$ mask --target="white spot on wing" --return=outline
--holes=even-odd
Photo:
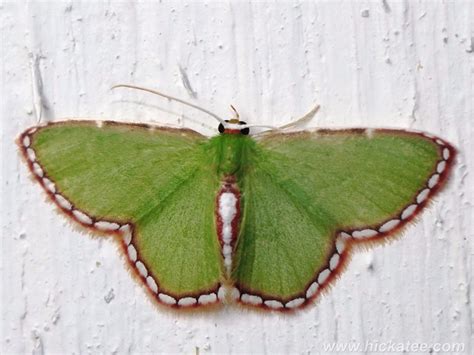
[[[384,233],[389,231],[396,227],[400,222],[400,220],[398,219],[393,219],[385,223],[379,228],[379,232]]]
[[[304,303],[305,301],[305,299],[303,298],[298,298],[293,300],[292,300],[286,303],[285,306],[287,308],[294,308],[298,307]]]
[[[169,305],[173,305],[176,304],[176,300],[172,297],[166,294],[162,293],[161,292],[158,296],[159,299],[164,303]]]
[[[262,304],[263,301],[261,297],[260,296],[245,294],[243,294],[241,298],[241,300],[242,302],[254,305],[257,305]]]
[[[183,298],[178,301],[178,305],[181,306],[191,306],[197,303],[197,300],[195,298],[191,297],[187,297]]]
[[[23,145],[26,149],[27,148],[30,146],[31,142],[30,138],[27,134],[26,136],[24,136],[23,141]]]
[[[329,263],[330,267],[331,270],[335,270],[339,264],[340,258],[339,254],[335,253],[331,258]]]
[[[336,240],[336,249],[339,254],[342,254],[345,249],[346,239],[341,237],[338,237]]]
[[[131,231],[130,226],[131,225],[127,224],[120,227],[120,230],[123,234],[123,239],[126,245],[128,245],[131,243],[132,235]]]
[[[418,194],[418,195],[416,199],[417,203],[419,204],[426,200],[427,197],[431,189],[427,188],[423,190]]]
[[[36,156],[35,151],[31,148],[27,148],[26,152],[27,152],[28,159],[32,162],[34,162],[36,160]]]
[[[56,188],[54,183],[50,180],[48,178],[44,177],[42,180],[44,185],[47,190],[54,194],[55,192],[56,194]]]
[[[319,287],[319,285],[316,281],[314,282],[313,282],[307,290],[306,295],[307,298],[309,298],[313,297],[316,293]]]
[[[283,304],[279,301],[273,300],[268,300],[263,303],[268,307],[274,309],[278,309],[283,308]]]
[[[154,279],[150,276],[149,275],[146,279],[147,284],[150,289],[156,294],[158,292],[158,288],[156,283]]]
[[[215,293],[211,293],[207,295],[201,295],[198,300],[199,304],[205,305],[206,304],[212,303],[217,301],[217,296]]]
[[[350,236],[349,234],[345,232],[341,232],[340,235],[341,238],[345,239],[349,239],[351,238],[351,234]]]
[[[34,174],[41,178],[42,178],[44,174],[43,170],[40,165],[36,162],[33,163],[33,168]]]
[[[132,244],[129,244],[127,249],[128,253],[128,255],[131,261],[134,262],[137,260],[137,252],[135,248]]]
[[[446,160],[448,160],[450,156],[450,152],[448,148],[444,148],[443,153],[443,158]]]
[[[98,229],[104,231],[114,231],[118,229],[119,229],[120,225],[116,223],[112,222],[104,221],[99,221],[94,224],[94,226]]]
[[[365,238],[369,238],[377,235],[378,233],[377,231],[370,229],[363,229],[365,230],[358,231],[354,231],[352,234],[353,237],[357,239]]]
[[[401,215],[401,219],[404,220],[411,216],[414,212],[416,210],[417,206],[416,204],[412,204],[406,208],[405,209],[402,213]]]
[[[438,163],[437,167],[437,171],[440,175],[445,169],[446,165],[446,161],[442,161]]]
[[[433,188],[439,181],[439,174],[433,174],[430,179],[428,183],[428,187],[431,188]]]
[[[330,270],[328,269],[324,269],[319,275],[317,280],[320,285],[324,284],[329,276],[330,274]]]
[[[141,276],[143,276],[145,279],[148,275],[148,272],[145,266],[142,261],[137,261],[135,265]]]
[[[65,198],[61,195],[59,194],[55,194],[54,196],[56,201],[60,207],[66,210],[71,210],[72,208],[72,204]]]
[[[76,209],[77,210],[73,210],[72,212],[74,216],[79,222],[90,225],[91,224],[93,223],[92,219],[87,215],[81,211]]]

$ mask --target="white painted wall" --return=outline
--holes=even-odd
[[[474,34],[474,3],[469,1],[417,2],[380,1],[259,4],[231,2],[135,3],[3,2],[0,6],[1,46],[1,157],[2,171],[1,218],[2,332],[0,350],[1,354],[172,353],[194,354],[196,347],[202,353],[319,353],[325,343],[443,343],[463,343],[466,354],[473,351],[472,267],[473,253],[473,204]],[[201,105],[227,116],[229,103],[237,106],[245,120],[254,123],[282,124],[303,114],[317,101],[323,107],[313,124],[323,127],[356,126],[415,128],[440,135],[460,148],[459,160],[449,187],[400,241],[356,256],[336,286],[315,306],[292,317],[230,310],[192,317],[156,310],[126,271],[112,240],[92,239],[74,229],[47,204],[39,186],[30,181],[26,167],[21,162],[13,139],[23,130],[41,120],[82,117],[178,124],[178,117],[159,108],[192,117],[179,123],[207,134],[214,133],[199,122],[215,128],[215,123],[208,117],[144,93],[124,91],[109,92],[111,84],[136,83],[189,99],[179,68],[185,71]]]

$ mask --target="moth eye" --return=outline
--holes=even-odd
[[[224,133],[225,129],[223,125],[220,123],[218,127],[218,130],[221,134]]]
[[[240,130],[241,134],[246,135],[248,135],[250,130],[249,130],[248,126],[247,128],[244,128]],[[243,121],[239,121],[240,126],[241,125],[243,125],[247,124],[247,123]]]

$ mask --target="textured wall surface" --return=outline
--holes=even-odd
[[[0,348],[1,354],[174,353],[321,353],[325,344],[425,344],[437,354],[436,344],[464,343],[464,352],[473,353],[473,217],[474,21],[474,2],[415,2],[386,0],[382,1],[255,4],[230,2],[182,3],[40,3],[16,4],[4,1],[0,6],[1,46],[1,250],[1,296],[2,332]],[[323,127],[359,126],[412,128],[440,135],[460,148],[459,159],[449,186],[399,241],[355,255],[345,273],[329,293],[316,305],[292,316],[256,313],[229,308],[221,312],[191,316],[158,311],[128,273],[114,243],[110,239],[90,238],[57,214],[39,186],[30,180],[26,166],[21,162],[14,140],[22,130],[39,122],[76,117],[167,123],[189,127],[209,135],[215,133],[216,122],[203,114],[147,94],[123,90],[111,92],[109,88],[116,83],[131,83],[155,88],[185,98],[196,96],[197,103],[225,116],[231,103],[238,108],[243,119],[251,123],[283,124],[304,114],[316,102],[323,107],[311,125]],[[371,350],[358,348],[356,354]]]

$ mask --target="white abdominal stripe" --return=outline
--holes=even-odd
[[[155,279],[149,272],[144,262],[139,259],[139,255],[133,243],[133,225],[129,223],[121,224],[113,221],[99,220],[74,206],[73,203],[60,193],[52,180],[47,177],[41,165],[37,160],[36,153],[31,145],[32,140],[30,135],[36,132],[37,128],[33,128],[26,132],[20,139],[21,146],[31,171],[49,195],[55,204],[65,213],[83,226],[100,232],[119,233],[121,234],[126,256],[131,266],[146,286],[160,303],[170,306],[181,307],[188,307],[196,305],[209,305],[218,301],[217,292],[212,292],[194,297],[184,297],[178,299],[159,290],[158,283]]]
[[[233,240],[235,233],[233,227],[236,218],[238,218],[238,196],[233,192],[229,190],[223,190],[218,196],[218,216],[221,227],[220,234],[221,248],[221,252],[226,270],[227,274],[230,275],[232,268]]]
[[[262,306],[271,310],[284,311],[295,309],[308,303],[316,299],[321,290],[329,284],[339,272],[348,251],[348,247],[350,243],[358,241],[371,241],[388,235],[395,232],[404,225],[413,219],[421,210],[439,187],[446,177],[440,178],[445,173],[454,156],[454,151],[442,140],[436,137],[426,134],[421,134],[437,144],[441,150],[441,159],[437,161],[434,171],[427,181],[425,185],[418,193],[412,202],[404,208],[397,218],[393,218],[383,222],[376,228],[365,228],[357,230],[338,232],[335,242],[335,251],[330,257],[328,263],[325,268],[318,272],[316,277],[305,290],[304,294],[288,301],[284,302],[273,299],[265,299],[261,296],[244,293],[238,296],[240,302],[252,306]]]

